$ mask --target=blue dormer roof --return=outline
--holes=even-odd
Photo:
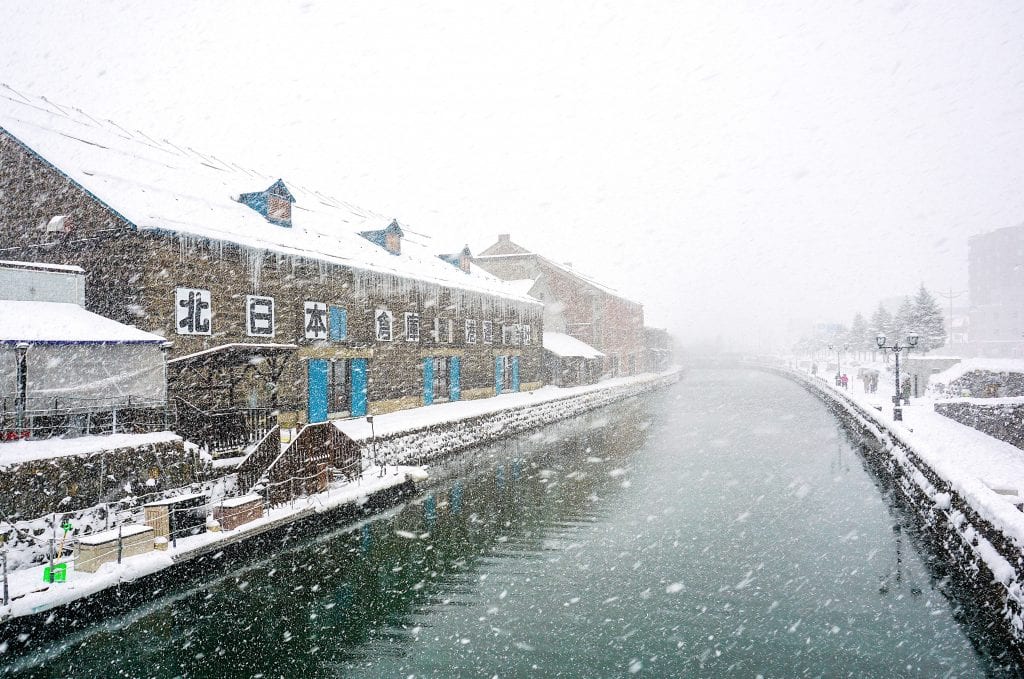
[[[288,228],[292,227],[291,214],[291,204],[296,202],[294,197],[287,188],[282,179],[279,179],[264,191],[240,194],[238,201],[258,212],[271,223]]]
[[[390,224],[384,229],[364,231],[359,233],[361,236],[381,247],[388,249],[387,238],[390,235],[400,238],[405,236],[397,220],[392,220]]]
[[[453,254],[439,254],[438,257],[444,261],[468,273],[469,271],[469,265],[472,255],[467,244],[460,252]]]

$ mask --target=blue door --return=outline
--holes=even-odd
[[[513,356],[511,359],[511,390],[517,393],[520,389],[519,362],[519,356]]]
[[[367,412],[367,359],[363,358],[356,358],[351,360],[351,416],[356,417],[366,416]]]
[[[504,357],[498,356],[495,359],[495,394],[499,396],[502,392],[502,388],[504,377],[503,371],[504,363]]]
[[[423,401],[424,405],[429,405],[433,403],[434,395],[434,387],[433,383],[434,377],[434,361],[432,357],[427,357],[423,359]]]
[[[456,401],[460,400],[460,358],[456,356],[449,358],[449,397],[451,401]]]
[[[328,412],[328,395],[327,391],[328,369],[328,361],[320,359],[310,359],[307,363],[308,391],[308,399],[307,403],[308,419],[310,423],[323,422],[327,420]]]

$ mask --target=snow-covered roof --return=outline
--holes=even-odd
[[[537,301],[520,294],[496,277],[477,270],[467,274],[439,259],[425,237],[403,239],[401,255],[394,255],[358,235],[361,231],[385,229],[394,219],[284,180],[295,201],[291,213],[291,228],[275,225],[238,199],[243,193],[264,191],[278,179],[168,141],[158,141],[148,135],[44,99],[26,96],[0,85],[0,127],[139,229],[162,230],[325,261],[349,267],[532,303]]]
[[[934,374],[929,378],[929,382],[947,384],[973,371],[986,371],[996,373],[1024,373],[1024,359],[972,358],[962,361],[939,373]]]
[[[0,260],[0,267],[22,269],[49,271],[56,271],[72,273],[80,273],[84,274],[84,269],[78,266],[72,265],[66,265],[37,262],[18,261],[8,260]]]
[[[547,265],[567,275],[574,277],[600,291],[635,304],[641,304],[623,296],[620,292],[598,281],[590,275],[581,272],[573,266],[561,264],[541,255],[531,252],[523,252],[519,253],[510,253],[491,255],[477,255],[476,260],[490,260],[513,259],[528,257],[536,257]]]
[[[129,343],[161,343],[166,340],[162,337],[90,312],[76,304],[55,302],[0,300],[0,345],[20,342],[62,344]]]
[[[508,284],[524,295],[528,294],[531,289],[535,286],[537,281],[533,279],[521,279],[515,280],[508,281]]]
[[[604,354],[587,344],[567,334],[555,332],[543,331],[543,348],[559,357],[602,358]]]

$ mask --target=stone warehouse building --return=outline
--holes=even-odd
[[[303,421],[386,412],[445,400],[477,398],[541,386],[543,305],[509,284],[471,264],[468,249],[453,255],[435,251],[427,238],[408,233],[398,221],[353,206],[321,193],[92,117],[80,111],[0,88],[0,257],[81,266],[88,274],[87,309],[170,339],[169,392],[187,410],[205,414],[281,408]]]
[[[595,280],[580,273],[567,264],[560,264],[513,242],[508,234],[501,234],[496,242],[474,258],[474,262],[487,271],[517,286],[519,290],[545,302],[544,327],[547,332],[564,333],[598,350],[603,356],[603,372],[605,376],[630,375],[653,368],[645,347],[643,307]]]

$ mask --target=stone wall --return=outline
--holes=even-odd
[[[208,479],[211,469],[199,459],[197,452],[186,452],[180,439],[131,446],[77,455],[70,455],[10,464],[0,467],[0,511],[10,520],[30,519],[57,512],[62,513],[71,512],[120,498],[128,494],[139,494],[165,488],[173,488]],[[131,485],[131,492],[125,489],[127,483]]]
[[[364,440],[359,442],[363,457],[381,459],[390,464],[421,464],[481,444],[501,439],[566,419],[675,382],[680,378],[678,372],[616,387],[600,389],[555,400],[505,410],[477,417],[472,417],[379,438],[374,442]]]
[[[986,370],[973,370],[966,373],[945,387],[945,392],[953,397],[960,396],[978,398],[996,398],[1019,397],[1024,396],[1024,373],[1014,372],[998,372]]]
[[[1024,662],[1024,547],[1010,532],[999,527],[997,520],[976,507],[925,463],[913,448],[892,431],[883,420],[826,385],[823,380],[790,370],[761,367],[801,384],[818,397],[850,429],[862,438],[865,460],[886,486],[898,496],[934,549],[943,557],[941,567],[955,578],[958,596],[972,622],[972,627],[982,631],[983,637],[971,640],[998,651],[1011,664]]]
[[[1024,449],[1024,403],[994,403],[990,404],[964,400],[951,400],[935,402],[934,408],[937,413],[1022,449]]]

